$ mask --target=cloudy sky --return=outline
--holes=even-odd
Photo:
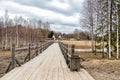
[[[0,16],[4,16],[5,10],[6,9],[8,10],[9,14],[10,17],[19,16],[27,17],[31,18],[40,19],[43,21],[48,21],[50,23],[52,31],[53,30],[59,32],[66,33],[70,33],[74,31],[74,29],[81,29],[79,22],[79,18],[83,17],[82,16],[80,13],[80,12],[82,8],[83,2],[85,0],[0,0]]]

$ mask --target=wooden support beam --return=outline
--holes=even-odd
[[[16,58],[15,59],[16,62],[20,67],[21,65],[20,61]]]
[[[28,50],[28,58],[30,61],[31,57],[31,46],[30,48],[31,45],[29,43]]]
[[[68,44],[66,44],[66,53],[68,53]]]
[[[36,57],[38,54],[38,42],[36,45]]]
[[[13,42],[11,50],[11,63],[12,69],[15,68],[15,44]]]
[[[11,49],[11,61],[8,66],[5,72],[6,73],[10,71],[10,70],[15,68],[16,66],[16,62],[20,67],[21,65],[21,64],[19,60],[15,57],[15,44],[13,42]]]
[[[70,60],[70,70],[73,71],[80,71],[80,57],[77,55],[71,55]]]
[[[28,57],[28,52],[27,55],[24,60],[24,62],[26,62]]]
[[[41,52],[43,52],[43,43],[41,41]]]
[[[11,65],[13,63],[10,62],[5,72],[6,73],[10,71]]]
[[[71,50],[71,51],[72,54],[70,55],[74,55],[75,53],[75,45],[72,45]]]

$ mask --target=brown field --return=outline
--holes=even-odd
[[[4,75],[6,69],[10,61],[10,51],[0,51],[0,77]]]
[[[60,41],[66,44],[72,45],[73,44],[74,44],[76,48],[87,49],[91,48],[91,41],[86,41],[88,40],[84,41],[70,41],[62,40],[64,41]]]

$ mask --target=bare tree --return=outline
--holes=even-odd
[[[119,56],[119,13],[118,2],[116,2],[116,10],[117,22],[117,39],[116,43],[117,49],[117,57],[116,57],[118,60]]]
[[[111,37],[112,25],[112,0],[108,0],[108,27],[109,31],[108,29],[109,33],[109,37],[108,41],[109,45],[108,43],[109,47],[109,58],[111,58]]]
[[[95,19],[94,14],[95,16],[94,9],[94,1],[90,0],[86,0],[85,3],[85,7],[84,5],[85,10],[83,14],[84,15],[83,19],[83,23],[85,24],[82,24],[90,30],[89,32],[91,33],[92,44],[91,46],[92,48],[93,53],[95,49],[94,36],[94,30],[95,32],[94,27],[94,17]]]
[[[5,44],[5,49],[7,49],[8,45],[8,20],[9,18],[8,14],[8,10],[5,10],[5,21],[4,25],[6,29],[6,33]]]

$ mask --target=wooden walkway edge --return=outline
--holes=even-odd
[[[0,79],[1,80],[94,80],[93,78],[86,70],[82,69],[78,72],[71,72],[68,67],[63,56],[58,44],[59,43],[55,43],[49,47],[44,51],[36,57],[20,67],[18,67],[9,72],[4,76],[1,78]]]

